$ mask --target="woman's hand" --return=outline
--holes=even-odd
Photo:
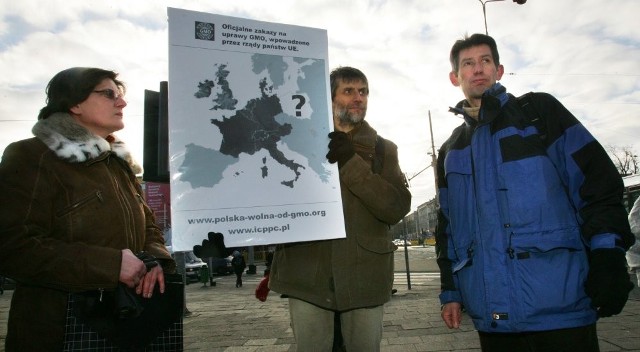
[[[161,265],[157,265],[146,272],[141,281],[139,285],[136,286],[136,293],[146,298],[150,298],[152,295],[157,282],[159,286],[160,293],[164,293],[165,289],[165,284],[163,272]]]
[[[142,261],[136,257],[130,249],[123,249],[120,269],[119,281],[131,288],[137,287],[147,272],[146,267]]]

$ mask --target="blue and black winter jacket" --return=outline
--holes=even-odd
[[[440,208],[436,238],[436,248],[442,283],[441,303],[461,302],[473,320],[477,330],[488,332],[511,332],[534,331],[576,327],[595,323],[597,316],[584,289],[588,271],[588,253],[589,249],[618,247],[625,251],[632,243],[626,212],[622,205],[623,183],[615,167],[603,148],[574,116],[550,94],[534,93],[530,100],[544,122],[544,137],[516,100],[498,82],[483,97],[478,122],[465,114],[461,103],[451,111],[464,115],[464,123],[455,130],[439,151],[437,170]]]

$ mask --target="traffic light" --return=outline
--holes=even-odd
[[[163,80],[160,84],[160,92],[145,90],[144,103],[143,167],[144,171],[143,176],[143,181],[162,182],[169,182],[168,149],[168,82]]]

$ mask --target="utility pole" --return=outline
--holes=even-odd
[[[435,190],[435,195],[436,209],[439,205],[438,200],[438,189],[437,166],[437,161],[435,147],[433,134],[431,114],[429,109],[428,113],[431,141],[431,146],[432,150],[431,155],[431,166],[434,174]]]
[[[435,197],[436,209],[438,204],[438,183],[437,178],[435,148],[430,110],[428,110],[429,124],[430,133],[431,139],[431,146],[432,150],[431,155],[431,164],[427,166],[414,175],[406,179],[408,182],[430,167],[433,169],[435,182],[435,190],[436,194]],[[407,284],[408,290],[411,290],[411,281],[409,264],[408,251],[406,244],[407,240],[408,230],[409,230],[406,223],[406,216],[403,220],[404,237],[405,245],[404,243],[405,257],[405,263],[407,278]],[[416,229],[416,233],[420,234],[419,223],[419,206],[415,213]]]

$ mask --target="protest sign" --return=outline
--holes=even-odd
[[[238,18],[169,8],[169,146],[171,185],[172,244],[174,250],[189,250],[206,238],[209,232],[222,232],[228,247],[305,241],[345,237],[345,231],[337,167],[326,161],[328,134],[332,129],[326,30]]]

